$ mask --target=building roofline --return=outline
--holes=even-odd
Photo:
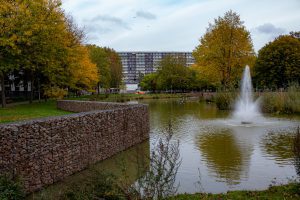
[[[117,51],[117,53],[192,53],[192,51]]]

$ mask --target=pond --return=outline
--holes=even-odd
[[[107,171],[119,175],[122,173],[122,166],[126,165],[127,174],[130,178],[131,183],[144,172],[139,172],[136,160],[141,160],[147,165],[145,169],[149,168],[149,162],[142,156],[143,152],[149,156],[153,143],[165,134],[170,122],[174,133],[173,140],[179,140],[180,155],[182,160],[176,179],[179,184],[178,193],[186,193],[205,192],[218,193],[225,192],[229,190],[260,190],[268,188],[270,184],[283,184],[297,177],[297,171],[300,172],[300,166],[295,164],[292,149],[294,135],[296,127],[300,125],[299,116],[281,116],[281,118],[268,117],[270,123],[262,126],[242,125],[244,126],[233,125],[228,119],[231,114],[227,111],[219,111],[214,104],[201,103],[196,99],[189,99],[185,100],[179,99],[158,99],[156,100],[144,100],[139,103],[149,104],[150,116],[150,140],[138,145],[95,165],[84,171],[76,174],[60,182],[49,187],[38,194],[34,194],[30,197],[39,196],[51,196],[55,199],[56,195],[64,192],[74,185],[79,185],[94,175],[93,170]]]
[[[295,179],[297,176],[292,149],[294,134],[296,127],[300,125],[299,120],[291,116],[278,119],[270,118],[268,125],[260,126],[238,126],[230,124],[229,116],[230,112],[219,111],[214,104],[200,103],[196,100],[189,100],[185,101],[179,100],[154,100],[142,102],[149,104],[151,127],[150,143],[156,140],[157,137],[164,132],[170,122],[173,126],[174,138],[180,141],[180,153],[182,160],[176,179],[180,185],[178,192],[183,193],[207,192],[216,193],[225,192],[229,190],[256,189],[265,189],[271,184],[276,184],[287,183],[289,179]]]

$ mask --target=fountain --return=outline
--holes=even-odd
[[[253,99],[252,84],[249,66],[246,66],[243,75],[242,79],[240,96],[236,103],[235,108],[233,115],[233,119],[234,121],[238,121],[242,124],[251,124],[257,122],[263,118],[259,110],[258,100],[254,101]]]

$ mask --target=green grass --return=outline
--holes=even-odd
[[[208,194],[204,193],[192,194],[181,194],[174,197],[167,198],[167,200],[196,200],[200,199],[207,200],[216,200],[223,199],[221,200],[230,199],[237,199],[244,200],[242,199],[254,200],[258,200],[256,199],[263,200],[283,200],[281,199],[289,200],[300,199],[300,187],[299,183],[289,183],[291,184],[280,186],[273,186],[266,190],[260,191],[230,191],[226,193],[222,194]]]
[[[191,94],[185,93],[178,93],[174,94],[166,93],[162,93],[158,94],[109,94],[91,95],[76,97],[71,97],[66,99],[73,100],[86,100],[99,101],[118,102],[125,102],[134,100],[151,99],[158,99],[177,98],[187,97],[191,96]]]
[[[46,117],[53,116],[58,116],[68,114],[70,114],[70,112],[65,111],[57,109],[56,106],[56,102],[54,101],[50,101],[46,102],[28,104],[25,104],[17,105],[5,108],[0,108],[0,123],[4,123],[17,121],[30,119]]]

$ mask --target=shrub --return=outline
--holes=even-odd
[[[61,99],[69,93],[64,89],[54,86],[55,87],[46,87],[45,90],[44,95],[50,98],[59,99]]]
[[[234,100],[235,100],[234,95],[234,93],[230,92],[218,92],[215,97],[214,99],[216,104],[218,108],[218,109],[223,110],[228,110],[233,108]]]
[[[25,194],[19,181],[16,181],[7,175],[1,175],[0,178],[0,199],[3,200],[15,200],[24,199],[25,195]]]
[[[60,195],[60,199],[87,199],[85,200],[92,199],[99,199],[114,200],[125,199],[123,194],[122,192],[117,185],[115,176],[95,170],[93,174],[91,174],[92,177],[87,182],[79,183],[73,185],[64,193]]]

